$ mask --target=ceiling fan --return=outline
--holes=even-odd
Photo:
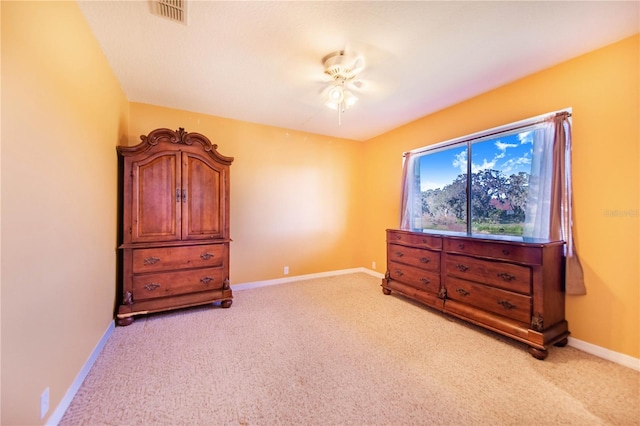
[[[364,69],[365,65],[364,58],[360,55],[355,55],[347,54],[343,49],[326,55],[322,60],[324,68],[324,74],[330,78],[328,87],[325,89],[326,93],[326,100],[325,105],[330,108],[338,111],[338,116],[339,124],[341,124],[341,114],[348,108],[354,105],[358,99],[351,91],[356,91],[362,87],[362,82],[356,80],[356,76]]]

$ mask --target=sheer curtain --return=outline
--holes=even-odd
[[[417,156],[410,152],[404,153],[402,175],[401,206],[400,229],[412,229],[421,228],[421,217],[416,217],[416,212],[422,211],[414,204],[421,202],[420,193],[419,171],[415,168],[417,164],[416,160]]]
[[[523,233],[523,237],[542,238],[565,241],[565,279],[566,293],[576,295],[586,294],[583,272],[573,240],[572,225],[572,192],[571,169],[571,130],[570,115],[564,111],[549,118],[534,128],[532,169],[530,177],[525,226]]]

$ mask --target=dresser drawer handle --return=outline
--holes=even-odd
[[[206,260],[208,260],[216,255],[209,253],[208,253],[204,253],[200,255],[201,259]]]
[[[394,253],[396,254],[395,255],[398,257],[403,257],[404,255],[405,254],[399,251],[398,251]]]
[[[503,249],[502,252],[504,255],[509,255],[510,253],[511,252],[507,249]]]
[[[466,272],[470,268],[462,264],[457,264],[456,267],[459,271],[464,272]]]
[[[209,276],[206,276],[202,278],[201,277],[200,282],[206,285],[207,284],[214,280],[214,278]]]
[[[421,282],[426,285],[430,283],[431,281],[428,279],[423,277],[423,278],[420,279]]]
[[[144,286],[145,289],[149,291],[153,291],[161,287],[161,285],[156,283],[149,283]]]
[[[160,258],[152,256],[151,257],[144,259],[144,264],[147,265],[152,265],[160,261]]]
[[[397,271],[396,269],[396,276],[400,276],[404,275],[402,271],[398,269]]]
[[[419,259],[421,263],[425,263],[423,264],[429,263],[430,259],[425,257],[422,257]]]
[[[516,277],[508,273],[504,272],[502,273],[498,273],[497,276],[508,282],[512,281],[516,279]]]
[[[464,249],[465,245],[463,243],[459,243],[461,244],[458,244],[458,248],[460,249]]]
[[[462,296],[465,297],[469,295],[470,293],[464,289],[460,288],[457,288],[456,291],[458,293]]]
[[[507,310],[510,310],[516,307],[516,306],[510,303],[509,301],[505,300],[498,300],[498,302],[497,303]]]

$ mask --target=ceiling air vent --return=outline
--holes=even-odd
[[[173,21],[187,25],[187,0],[152,0],[152,9],[154,14],[167,18]]]

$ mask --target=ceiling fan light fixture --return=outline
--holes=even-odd
[[[362,57],[356,57],[345,55],[344,51],[338,51],[330,54],[323,58],[323,64],[325,68],[325,74],[329,75],[333,81],[326,94],[327,98],[325,104],[328,108],[338,111],[338,121],[341,125],[341,114],[347,109],[355,104],[358,98],[345,88],[345,83],[354,79],[356,75],[364,68],[364,61]]]
[[[329,89],[328,94],[329,102],[336,103],[334,104],[339,104],[343,102],[345,98],[345,91],[342,86],[343,85],[335,85]]]

